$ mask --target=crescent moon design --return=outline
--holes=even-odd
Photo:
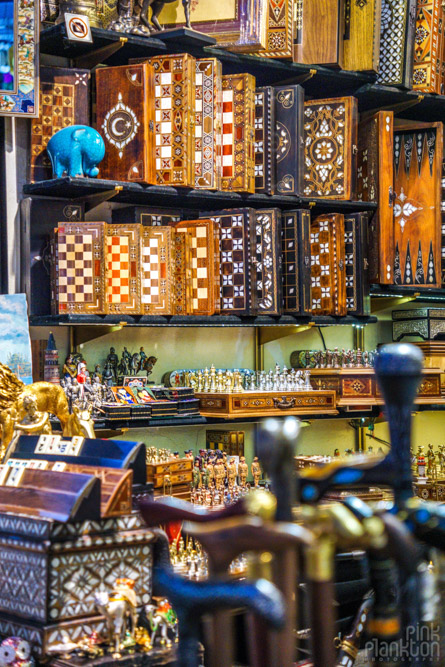
[[[116,127],[116,126],[119,121],[123,121],[125,120],[121,117],[123,116],[117,116],[111,123],[110,130],[111,128],[111,133],[116,136],[119,137],[123,136],[125,133],[125,126],[123,131],[119,132]]]

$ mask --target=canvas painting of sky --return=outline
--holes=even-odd
[[[22,294],[14,294],[12,295],[0,295],[0,362],[8,367],[26,384],[32,384],[32,361],[31,346],[27,310],[26,295]]]

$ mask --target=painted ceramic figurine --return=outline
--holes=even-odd
[[[420,445],[417,454],[417,473],[418,477],[425,477],[426,467],[424,452],[424,449],[422,445]]]
[[[103,159],[105,155],[105,144],[99,133],[93,128],[81,125],[74,125],[58,131],[50,139],[47,146],[47,151],[50,157],[54,175],[57,179],[65,175],[72,177],[97,177],[99,170],[97,166]]]
[[[246,462],[246,460],[244,456],[240,456],[240,461],[238,467],[239,482],[242,487],[246,486],[247,479],[248,475],[248,466]]]
[[[132,638],[136,630],[137,622],[137,598],[134,589],[134,581],[127,578],[119,578],[115,582],[111,596],[106,592],[102,591],[95,594],[95,601],[97,609],[106,617],[110,644],[113,648],[113,657],[117,658],[121,657],[120,652],[127,630]]]
[[[31,647],[29,643],[20,637],[11,636],[3,640],[0,646],[0,666],[17,667],[34,667],[35,663],[34,659],[31,656]]]

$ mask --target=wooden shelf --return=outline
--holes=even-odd
[[[293,196],[277,195],[251,194],[178,188],[87,178],[76,178],[64,177],[26,184],[23,189],[24,194],[30,196],[41,196],[84,201],[91,206],[108,199],[120,203],[175,207],[199,210],[217,210],[223,208],[236,208],[243,207],[264,208],[277,207],[287,209],[302,207],[311,207],[315,210],[326,211],[374,211],[377,205],[373,203],[332,200],[317,200]]]
[[[395,114],[406,119],[419,120],[427,122],[443,121],[445,113],[445,95],[423,94],[418,91],[406,90],[402,90],[397,88],[370,83],[363,86],[354,92],[354,96],[358,99],[359,109],[361,113],[370,111],[375,109],[394,108]],[[403,105],[398,110],[397,105]]]
[[[441,303],[445,302],[445,289],[438,289],[426,288],[418,285],[411,287],[392,285],[370,285],[370,295],[377,302],[381,299],[407,299],[418,302],[431,303]]]
[[[66,38],[65,26],[61,24],[45,28],[40,35],[40,49],[42,54],[65,57],[73,60],[76,65],[86,67],[105,62],[110,65],[125,65],[130,58],[148,57],[162,53],[180,53],[187,52],[197,57],[215,56],[222,61],[224,74],[248,72],[255,76],[258,85],[277,85],[283,83],[302,83],[308,96],[322,96],[337,95],[341,89],[343,95],[352,94],[361,87],[375,81],[376,75],[366,73],[335,70],[318,66],[307,66],[277,59],[268,59],[260,56],[234,53],[207,45],[213,38],[181,28],[174,31],[166,31],[165,35],[147,37],[128,35],[102,29],[92,28],[93,43],[69,42]],[[122,37],[127,39],[124,43],[119,43]],[[168,37],[175,32],[175,37]]]

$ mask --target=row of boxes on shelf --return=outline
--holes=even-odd
[[[53,313],[196,315],[208,316],[219,313],[230,315],[292,314],[299,315],[361,315],[369,313],[367,274],[367,214],[326,214],[311,220],[310,213],[304,209],[281,213],[279,209],[237,209],[204,214],[202,219],[177,222],[175,216],[162,215],[164,226],[148,226],[137,223],[119,224],[100,222],[61,223],[54,233],[51,289]],[[125,214],[125,209],[121,209],[118,218]]]
[[[193,72],[200,62],[184,56],[156,57],[153,65],[141,63],[125,67],[100,69],[96,77],[105,79],[98,84],[97,125],[106,140],[106,157],[101,166],[101,176],[114,180],[154,182],[195,187],[219,187],[218,173],[222,173],[222,188],[236,191],[253,191],[254,173],[258,192],[346,200],[355,199],[378,204],[378,210],[371,220],[369,261],[370,281],[374,283],[430,287],[441,287],[442,258],[441,179],[443,155],[443,124],[395,120],[393,111],[382,111],[365,118],[357,126],[357,99],[350,97],[303,102],[303,89],[299,86],[260,89],[256,94],[250,74],[222,77],[222,88],[226,95],[223,112],[215,111],[215,82],[208,86],[200,83],[202,109],[196,116],[191,101],[197,82],[186,83],[184,71]],[[51,69],[52,83],[60,95],[53,98],[48,90],[48,106],[33,126],[32,176],[41,178],[46,167],[45,146],[53,131],[76,120],[76,114],[66,117],[62,114],[73,102],[66,98],[67,107],[60,105],[54,109],[54,100],[63,101],[63,85],[56,82],[57,74]],[[146,92],[139,102],[127,96],[141,94],[144,71],[158,93],[152,97]],[[77,72],[69,70],[65,77],[72,81]],[[151,99],[153,115],[144,112]],[[193,138],[192,127],[200,136]],[[101,96],[112,96],[106,103]],[[154,74],[155,63],[161,69]]]

